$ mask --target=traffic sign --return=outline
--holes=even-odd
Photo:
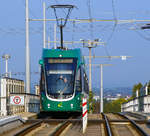
[[[16,96],[10,96],[10,104],[15,105],[24,105],[24,96],[20,96],[18,95]]]

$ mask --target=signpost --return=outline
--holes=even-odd
[[[24,96],[20,96],[18,95],[16,96],[10,96],[10,104],[15,105],[24,105]]]
[[[87,126],[87,122],[88,120],[87,117],[88,119],[87,112],[87,98],[83,98],[82,103],[82,117],[83,123],[82,121],[83,125],[83,132],[84,134]]]

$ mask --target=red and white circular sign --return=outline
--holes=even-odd
[[[21,100],[22,99],[18,96],[16,96],[13,98],[13,102],[16,104],[20,104]]]
[[[24,105],[24,96],[20,95],[15,95],[17,96],[10,96],[10,104],[15,105]]]

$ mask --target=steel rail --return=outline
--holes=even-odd
[[[70,123],[69,121],[66,121],[64,122],[53,131],[49,136],[59,136]]]
[[[107,117],[104,113],[101,113],[105,121],[105,123],[107,134],[109,136],[113,136],[112,133],[111,129],[108,118]]]
[[[13,135],[16,136],[23,136],[31,131],[36,128],[40,126],[43,121],[40,121],[36,122],[29,126],[20,131]]]
[[[141,127],[137,125],[135,121],[130,119],[125,115],[121,113],[119,113],[117,114],[129,120],[130,122],[137,130],[139,132],[144,136],[149,136]]]
[[[137,118],[141,120],[145,120],[144,119],[146,120],[146,117],[144,116],[138,115],[140,114],[130,112],[126,112],[124,113],[132,117]]]

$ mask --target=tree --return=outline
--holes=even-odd
[[[104,111],[105,113],[110,112],[121,112],[121,104],[125,102],[126,102],[128,101],[123,98],[119,98],[119,99],[112,101],[106,101],[105,99],[104,104]]]
[[[89,105],[89,113],[93,113],[93,112],[95,109],[95,102],[93,101],[95,101],[93,97],[94,97],[94,95],[92,91],[89,91],[89,101],[88,99]]]
[[[148,95],[150,95],[150,80],[148,83]]]
[[[139,95],[140,91],[140,89],[144,86],[140,83],[137,84],[136,83],[133,87],[132,92],[132,97],[135,98],[136,96],[136,92],[137,90]]]
[[[93,113],[100,113],[100,100],[98,100],[96,101],[95,99],[94,104],[94,109]]]

